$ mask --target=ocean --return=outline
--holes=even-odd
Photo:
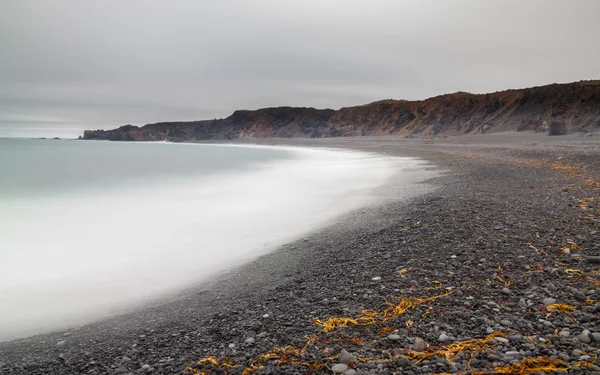
[[[369,204],[378,199],[373,191],[395,173],[403,159],[367,153],[338,150],[264,146],[117,142],[61,140],[0,139],[0,341],[84,323],[115,313],[161,295],[186,288],[260,256],[323,226],[345,213]]]

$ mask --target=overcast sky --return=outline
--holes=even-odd
[[[233,110],[285,105],[338,108],[386,98],[419,99],[456,91],[484,92],[585,79],[600,79],[600,1],[502,0],[429,1],[373,0],[192,0],[186,1],[160,0],[1,0],[0,5],[0,136],[75,136],[87,128],[112,128],[129,123],[136,124],[172,120],[188,120],[227,117]]]

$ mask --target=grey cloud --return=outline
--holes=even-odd
[[[0,135],[3,127],[101,127],[113,127],[126,123],[142,124],[146,122],[224,117],[238,108],[290,105],[338,108],[385,98],[418,99],[459,90],[481,92],[600,77],[600,51],[598,47],[600,2],[593,0],[568,1],[538,0],[481,1],[477,0],[438,1],[264,0],[178,1],[140,0],[134,1],[90,0],[5,0],[0,5]],[[37,121],[45,119],[64,119],[63,123]],[[14,118],[32,119],[16,123]]]

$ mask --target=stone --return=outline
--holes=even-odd
[[[357,371],[353,369],[349,369],[344,372],[343,371],[343,375],[356,375],[357,373]]]
[[[509,295],[513,292],[508,288],[502,288],[501,292],[506,295]]]
[[[346,364],[336,363],[338,364],[334,364],[331,368],[332,371],[337,374],[341,374],[348,370],[348,366]]]
[[[250,345],[255,343],[255,339],[252,337],[250,337],[245,340],[245,344],[246,344]]]
[[[401,339],[401,336],[397,334],[391,334],[386,337],[390,340],[395,341],[397,341]]]
[[[593,332],[592,335],[594,341],[596,342],[600,342],[600,332]]]
[[[146,371],[150,370],[151,366],[149,364],[145,364],[140,368],[140,370],[145,371]]]
[[[567,129],[566,125],[564,121],[552,121],[550,125],[549,126],[549,130],[548,135],[553,136],[567,135]]]
[[[58,342],[57,341],[56,346],[61,346],[65,345],[66,341],[64,340]]]
[[[402,367],[407,367],[411,366],[411,362],[408,358],[400,357],[396,362],[397,366]]]
[[[503,337],[497,337],[494,339],[498,342],[506,344],[509,343],[509,340]]]
[[[504,319],[500,321],[500,325],[501,323],[502,325],[507,327],[512,325],[512,322],[510,320]]]
[[[370,280],[375,281],[380,281],[381,279],[381,277],[377,276],[375,277],[374,277]]]
[[[114,375],[125,374],[130,372],[130,370],[123,366],[119,366],[121,367],[117,367],[113,373]]]
[[[449,336],[448,336],[444,333],[443,333],[439,336],[438,341],[443,342],[445,342],[449,340]]]
[[[552,298],[544,298],[542,301],[544,305],[549,305],[554,304],[556,303],[556,299]]]
[[[577,338],[578,340],[583,343],[588,344],[592,342],[593,338],[589,333],[582,333],[577,336]]]
[[[419,338],[416,338],[414,343],[412,347],[414,351],[418,352],[422,352],[426,349],[427,345],[425,341]]]
[[[515,335],[511,335],[507,336],[507,339],[511,342],[518,342],[522,341],[523,338],[522,335],[518,335],[519,334]]]
[[[342,350],[338,356],[338,360],[340,363],[347,364],[352,362],[356,362],[356,358],[347,351],[345,350],[346,349]]]

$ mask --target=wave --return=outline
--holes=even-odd
[[[117,189],[86,191],[51,197],[22,197],[5,202],[0,213],[0,237],[5,251],[0,259],[0,305],[5,307],[0,312],[0,339],[8,339],[91,321],[152,298],[206,280],[227,269],[255,258],[324,224],[345,212],[367,204],[375,198],[370,192],[393,174],[402,159],[364,153],[285,147],[297,156],[289,160],[271,161],[253,169],[205,178],[200,176],[167,180],[148,185],[121,186]]]

